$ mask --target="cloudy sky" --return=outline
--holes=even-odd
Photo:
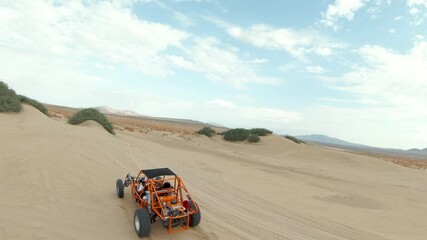
[[[0,5],[0,78],[18,92],[48,103],[77,107],[88,107],[106,105],[121,109],[131,109],[145,115],[164,117],[186,118],[222,124],[231,127],[268,127],[276,132],[295,135],[318,133],[374,146],[404,148],[427,148],[427,0],[319,0],[315,1],[287,0],[245,0],[161,0],[83,1],[1,0]]]

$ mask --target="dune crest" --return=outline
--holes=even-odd
[[[101,130],[106,131],[108,133],[102,125],[97,122],[93,120],[88,120],[86,121],[85,121],[80,124],[77,125],[80,126],[87,127],[89,128]]]

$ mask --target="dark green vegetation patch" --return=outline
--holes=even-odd
[[[20,99],[14,90],[10,89],[7,84],[0,81],[0,112],[20,112],[22,109]]]
[[[252,143],[255,143],[260,141],[260,136],[266,136],[273,133],[273,132],[267,129],[263,128],[254,128],[249,130],[247,129],[241,128],[237,128],[235,129],[231,129],[221,133],[218,135],[224,135],[224,139],[228,141],[243,141],[247,140]]]
[[[36,108],[47,116],[49,116],[48,109],[41,103],[35,100],[22,95],[19,95],[20,100],[23,104],[24,103],[28,104]]]
[[[252,143],[256,143],[260,141],[260,139],[259,135],[255,134],[251,134],[248,138],[248,141]]]
[[[225,140],[230,141],[242,141],[246,140],[249,136],[250,135],[250,131],[246,129],[241,128],[237,128],[235,129],[231,129],[225,132],[224,137]]]
[[[86,108],[88,109],[83,109],[75,114],[69,118],[68,123],[74,125],[79,124],[85,122],[83,121],[91,120],[95,121],[102,125],[109,133],[114,134],[114,130],[112,125],[110,121],[101,113],[96,109],[92,108]]]
[[[287,135],[283,136],[287,139],[292,141],[298,144],[305,144],[305,142],[294,137],[289,135]]]
[[[255,134],[259,136],[266,136],[272,134],[273,132],[267,129],[263,128],[254,128],[250,130],[250,132],[251,134]]]
[[[216,133],[217,132],[213,129],[209,127],[204,127],[198,131],[196,132],[199,134],[205,135],[209,137],[211,137],[215,135]]]

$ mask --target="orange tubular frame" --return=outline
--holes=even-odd
[[[171,177],[167,177],[163,176],[163,178],[158,180],[148,179],[144,186],[144,191],[150,191],[151,195],[150,204],[152,206],[148,206],[148,201],[142,199],[141,195],[137,191],[138,184],[137,179],[142,176],[145,176],[141,170],[135,179],[130,185],[131,193],[133,197],[137,202],[140,208],[148,207],[149,212],[155,213],[162,221],[169,220],[168,229],[168,234],[190,229],[189,228],[190,216],[191,215],[198,212],[199,210],[197,205],[188,191],[186,187],[180,177],[176,176]],[[161,190],[160,194],[167,192],[172,194],[176,199],[181,206],[184,200],[192,201],[194,203],[196,209],[194,210],[190,208],[186,214],[178,216],[173,217],[171,216],[167,216],[159,196],[159,191],[155,187],[155,182],[161,182],[164,181],[173,181],[173,189],[167,190]],[[172,229],[172,221],[181,218],[186,218],[186,224],[181,226],[177,229]],[[184,192],[187,195],[185,200]]]

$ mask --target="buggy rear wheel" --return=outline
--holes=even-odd
[[[189,226],[191,227],[195,227],[196,226],[200,223],[201,219],[201,211],[199,207],[197,205],[198,209],[198,212],[191,215],[190,216]],[[196,203],[192,202],[194,201],[189,201],[189,205],[191,209],[196,210]]]
[[[150,235],[151,229],[151,222],[150,215],[147,209],[145,208],[138,208],[140,209],[136,209],[134,216],[134,225],[135,231],[139,238],[140,237],[146,237]]]
[[[121,179],[117,179],[116,184],[116,189],[117,195],[119,198],[123,198],[124,194],[124,185],[122,180]]]

